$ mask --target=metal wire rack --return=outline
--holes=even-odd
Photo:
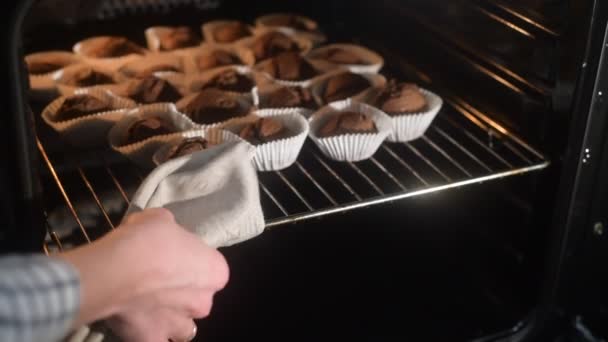
[[[388,202],[540,170],[547,167],[549,163],[542,154],[463,101],[448,97],[443,108],[425,135],[420,139],[407,143],[385,143],[371,159],[354,163],[333,161],[324,157],[314,144],[306,142],[297,162],[285,171],[259,173],[261,201],[269,229],[286,224]],[[130,197],[145,176],[145,172],[116,156],[108,153],[78,155],[48,154],[43,141],[38,140],[38,147],[50,176],[45,184],[49,230],[48,247],[58,249],[91,241],[117,226],[129,202]]]

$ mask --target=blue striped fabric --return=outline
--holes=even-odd
[[[58,341],[67,334],[79,308],[80,286],[78,273],[72,266],[59,260],[42,255],[31,255],[29,256],[9,256],[0,258],[0,341],[21,341],[25,342],[52,341]]]

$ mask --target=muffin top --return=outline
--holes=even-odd
[[[58,110],[56,118],[57,121],[66,121],[97,113],[108,111],[113,109],[110,102],[100,97],[89,94],[79,94],[81,95],[76,95],[66,98]]]
[[[239,136],[254,145],[257,145],[286,137],[289,132],[282,122],[271,117],[266,118],[259,118],[255,121],[244,126],[239,132]]]
[[[380,94],[374,104],[377,107],[389,115],[393,115],[413,113],[423,111],[427,106],[426,98],[417,85],[413,83],[398,83],[394,80],[391,80]]]
[[[333,115],[319,130],[319,137],[331,137],[346,134],[369,133],[378,132],[375,124],[371,118],[361,113],[348,111]]]

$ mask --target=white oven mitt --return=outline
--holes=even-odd
[[[144,180],[131,202],[127,215],[148,208],[164,207],[173,213],[178,223],[198,235],[208,244],[213,247],[229,246],[252,238],[263,232],[264,220],[259,197],[259,185],[256,172],[252,162],[254,151],[250,145],[240,142],[231,142],[222,144],[203,151],[169,161],[159,166]]]

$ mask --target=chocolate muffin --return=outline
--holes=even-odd
[[[222,72],[214,77],[209,81],[203,85],[202,89],[212,88],[216,88],[220,90],[227,91],[237,92],[241,93],[250,92],[255,85],[254,81],[251,77],[247,75],[241,74],[234,70],[227,70]]]
[[[208,148],[209,144],[207,140],[201,137],[196,137],[192,138],[186,138],[171,148],[164,161],[170,160],[204,150]]]
[[[223,66],[235,65],[244,64],[239,57],[229,52],[220,50],[215,50],[209,54],[201,55],[196,57],[195,60],[196,65],[199,71],[204,71],[215,68]]]
[[[318,29],[317,24],[312,21],[307,20],[301,16],[293,15],[278,15],[267,18],[264,22],[264,25],[270,27],[287,27],[303,31],[314,31]]]
[[[424,111],[427,106],[426,98],[417,85],[412,83],[398,83],[392,79],[374,102],[374,105],[386,113],[392,116],[396,115],[421,112]]]
[[[312,109],[316,109],[316,104],[310,90],[300,87],[285,87],[281,87],[265,95],[260,97],[260,101],[259,106],[262,108],[274,108],[297,107]]]
[[[352,73],[343,73],[330,77],[326,82],[323,98],[326,103],[342,100],[352,97],[371,87],[370,81],[364,77],[360,75]]]
[[[87,94],[82,94],[69,97],[64,101],[58,110],[56,116],[56,121],[66,121],[86,116],[97,113],[113,110],[113,108],[109,102],[99,97]]]
[[[103,84],[113,84],[114,82],[113,78],[109,75],[92,69],[92,68],[87,67],[78,70],[72,74],[68,77],[63,77],[61,83],[72,86],[77,87],[88,87]]]
[[[87,57],[100,58],[107,58],[120,57],[132,54],[144,54],[145,49],[124,37],[101,37],[94,40],[89,41],[82,45],[81,49],[81,53]]]
[[[295,52],[284,52],[271,59],[264,61],[257,66],[257,70],[268,73],[268,74],[276,79],[291,81],[299,81],[311,79],[319,74],[319,73],[310,63]]]
[[[182,72],[182,70],[174,65],[166,64],[156,64],[158,65],[153,65],[144,69],[139,70],[135,70],[128,68],[124,67],[119,70],[119,72],[128,77],[135,78],[145,78],[151,76],[155,73],[160,72]]]
[[[243,38],[253,35],[250,29],[246,24],[239,22],[230,22],[222,25],[216,28],[213,33],[213,36],[216,42],[221,43],[231,43]]]
[[[239,136],[254,145],[258,145],[286,137],[288,135],[288,131],[281,121],[269,117],[267,118],[260,118],[242,128],[239,133]]]
[[[171,51],[176,49],[185,48],[191,47],[199,45],[202,40],[201,38],[195,31],[188,27],[184,26],[175,27],[163,34],[158,37],[160,42],[160,51]]]
[[[353,112],[343,112],[332,117],[319,129],[319,137],[328,137],[346,134],[373,133],[378,131],[375,124],[371,118],[361,113]]]
[[[257,62],[274,57],[284,52],[300,52],[300,47],[295,41],[288,36],[280,32],[272,31],[257,38],[253,44],[252,49]]]
[[[368,65],[369,63],[351,51],[337,47],[333,47],[335,48],[330,48],[317,55],[316,58],[321,58],[335,64],[348,65]]]
[[[29,74],[36,75],[40,75],[49,73],[54,72],[72,63],[63,56],[59,57],[47,56],[43,61],[29,62],[27,64]]]
[[[173,123],[162,117],[158,116],[152,116],[135,121],[131,124],[127,130],[127,132],[124,145],[127,145],[139,142],[155,136],[170,134],[178,132],[178,130]]]
[[[141,79],[132,81],[127,85],[126,96],[141,104],[147,104],[161,102],[177,102],[182,97],[178,90],[166,81],[153,76],[151,76]]]
[[[244,116],[248,114],[251,106],[242,104],[234,97],[216,88],[209,88],[200,92],[191,100],[180,108],[181,111],[191,118],[194,122],[207,125],[222,122],[234,118]]]

